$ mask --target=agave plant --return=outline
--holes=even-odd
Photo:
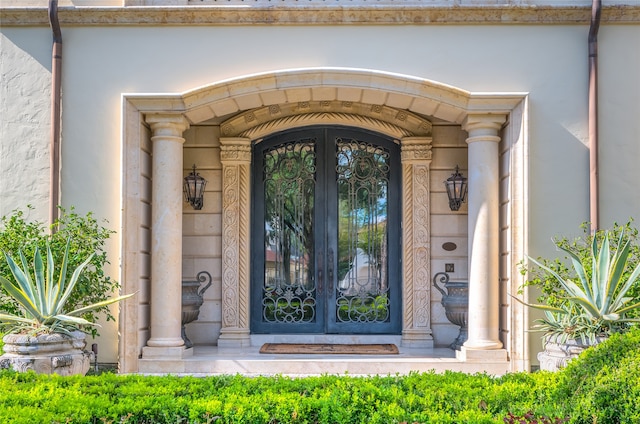
[[[547,335],[558,335],[565,339],[569,334],[580,337],[584,342],[587,338],[593,343],[598,336],[606,335],[619,330],[629,323],[640,319],[626,317],[627,312],[640,308],[640,300],[627,295],[640,276],[640,263],[632,271],[628,273],[630,246],[631,242],[622,232],[618,241],[612,251],[608,231],[604,236],[600,247],[597,238],[593,238],[589,260],[583,262],[576,253],[565,247],[556,245],[569,255],[577,277],[575,280],[563,277],[551,268],[532,258],[532,262],[554,277],[567,294],[562,306],[554,306],[538,304],[528,305],[546,311],[546,319],[539,319],[536,328],[541,331],[545,331]]]
[[[20,305],[20,311],[14,314],[0,313],[0,323],[7,325],[9,333],[27,333],[33,335],[48,333],[61,333],[70,335],[72,331],[81,330],[83,326],[93,326],[97,325],[81,317],[82,314],[127,298],[133,295],[120,296],[70,311],[65,310],[66,304],[83,270],[91,260],[93,255],[89,256],[83,263],[76,268],[68,279],[67,267],[69,252],[70,238],[66,245],[60,271],[57,276],[51,248],[47,243],[46,269],[44,265],[42,256],[38,248],[35,249],[33,264],[33,275],[22,251],[19,252],[20,260],[22,267],[18,266],[12,257],[5,253],[5,257],[14,279],[13,283],[0,275],[0,283],[5,290]]]
[[[532,327],[534,331],[543,331],[548,338],[548,340],[556,343],[563,344],[570,340],[577,340],[581,341],[583,345],[593,345],[597,343],[597,339],[610,330],[602,320],[593,320],[578,312],[577,312],[573,306],[564,308],[562,313],[556,313],[548,310],[544,311],[546,317],[535,320],[536,324]]]

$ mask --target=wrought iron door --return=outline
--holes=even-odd
[[[299,332],[304,333],[399,334],[401,326],[400,259],[400,204],[399,189],[400,173],[399,148],[393,141],[373,133],[341,127],[312,127],[277,134],[254,145],[253,170],[251,329],[255,333]]]

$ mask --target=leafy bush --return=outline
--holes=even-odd
[[[33,258],[36,246],[43,250],[49,243],[55,263],[61,263],[68,239],[71,240],[68,268],[74,270],[88,257],[93,254],[91,261],[85,269],[68,301],[68,306],[73,309],[78,309],[107,300],[119,286],[118,282],[105,274],[104,269],[109,263],[104,243],[114,231],[108,229],[99,224],[91,212],[84,216],[76,214],[72,207],[70,211],[60,208],[61,216],[51,227],[56,230],[53,234],[48,234],[43,223],[36,221],[27,221],[23,211],[16,211],[11,215],[0,218],[0,250],[18,258],[20,249],[27,258]],[[116,320],[106,304],[95,310],[84,313],[81,317],[95,324],[99,315],[104,315],[107,320]],[[0,310],[12,314],[19,313],[19,307],[4,290],[0,290]],[[0,275],[11,280],[11,272],[6,261],[0,261]],[[97,335],[97,328],[93,327],[89,330],[93,336]]]
[[[635,328],[624,334],[615,334],[599,345],[589,348],[576,359],[569,363],[561,375],[553,396],[558,399],[565,399],[568,405],[571,405],[570,413],[572,417],[571,423],[590,424],[595,422],[599,424],[634,423],[640,422],[640,328]]]
[[[614,335],[609,340],[589,349],[560,372],[512,373],[497,378],[483,374],[469,375],[455,372],[363,377],[327,376],[305,378],[224,376],[196,377],[121,375],[106,373],[97,376],[67,377],[0,371],[0,422],[23,423],[41,422],[108,423],[441,423],[485,423],[604,424],[640,422],[640,328]]]
[[[551,374],[512,374],[497,378],[482,374],[472,375],[450,372],[443,374],[427,373],[402,376],[368,377],[327,376],[302,378],[272,377],[213,376],[204,378],[167,376],[163,377],[107,374],[83,377],[65,377],[1,372],[0,377],[0,422],[144,423],[373,423],[501,423],[510,410],[520,414],[530,410],[537,415],[555,415],[545,395],[557,376]]]

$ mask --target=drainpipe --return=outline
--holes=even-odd
[[[600,24],[601,8],[601,0],[592,0],[592,13],[588,39],[589,59],[589,86],[588,90],[589,104],[589,140],[590,162],[590,212],[591,232],[594,233],[598,230],[599,224],[599,212],[598,208],[599,202],[598,175],[598,105],[597,52],[598,48],[597,41],[597,36]]]
[[[61,76],[62,54],[62,36],[60,26],[58,19],[58,0],[50,0],[48,9],[49,15],[49,20],[52,31],[53,38],[52,57],[52,82],[51,105],[51,133],[50,156],[50,209],[49,218],[50,224],[53,224],[59,216],[59,211],[58,207],[59,203],[60,159],[60,129],[61,125],[60,121],[61,111]],[[52,226],[51,232],[56,231]]]

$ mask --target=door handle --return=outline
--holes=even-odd
[[[317,276],[318,280],[317,289],[318,295],[322,294],[323,288],[323,253],[319,251],[317,258]]]
[[[329,247],[327,260],[328,262],[328,273],[329,293],[333,293],[334,288],[333,279],[334,281],[333,274],[333,266],[334,262],[333,253],[333,249]]]

